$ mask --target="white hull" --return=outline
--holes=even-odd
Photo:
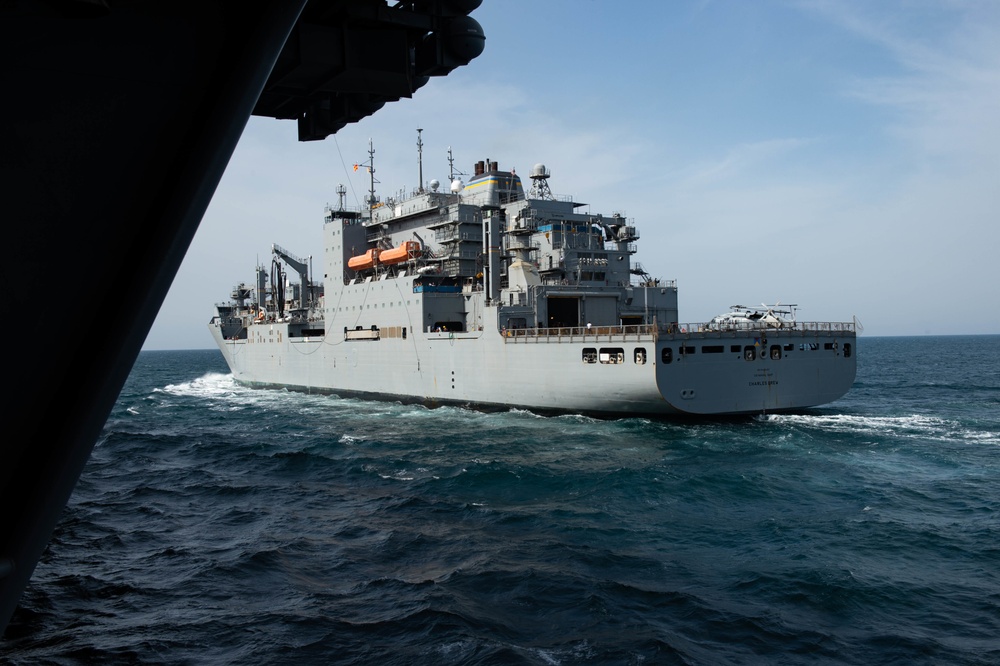
[[[753,414],[795,410],[831,402],[844,394],[853,383],[856,367],[854,355],[844,358],[844,344],[854,347],[854,332],[768,332],[768,345],[793,346],[777,360],[764,353],[746,361],[743,349],[758,340],[752,333],[678,333],[670,335],[628,334],[524,335],[509,338],[494,330],[454,333],[413,333],[408,339],[348,340],[330,341],[326,338],[289,338],[287,323],[254,325],[261,335],[242,340],[223,340],[218,326],[211,328],[237,382],[252,386],[417,401],[429,404],[459,403],[487,407],[520,407],[536,410],[598,414],[665,415]],[[622,363],[584,363],[584,351],[621,348]],[[703,354],[702,348],[724,346],[723,353]],[[671,363],[663,363],[663,349],[671,349]],[[642,350],[646,363],[636,363],[636,350]],[[682,346],[696,349],[694,353],[680,354]]]

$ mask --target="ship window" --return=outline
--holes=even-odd
[[[781,359],[782,355],[781,345],[772,345],[770,348],[770,358],[773,360],[777,360]]]
[[[644,365],[646,362],[646,352],[645,348],[635,348],[634,353],[634,363],[637,365]]]
[[[824,345],[824,349],[827,350],[833,350],[834,348],[834,343],[825,343]]]
[[[672,349],[669,347],[664,347],[661,352],[661,361],[665,364],[670,364],[672,361]]]
[[[845,358],[849,358],[850,357],[852,352],[850,343],[845,343],[843,352]]]
[[[407,337],[407,329],[406,327],[402,327],[402,339],[406,339]]]
[[[756,359],[756,348],[752,346],[745,346],[744,349],[744,358],[748,361],[752,361]]]
[[[701,348],[702,353],[724,353],[724,345],[706,345]]]
[[[594,348],[584,348],[582,354],[582,358],[584,363],[590,363],[592,364],[597,362],[597,350]]]
[[[794,349],[794,345],[790,343],[791,344],[786,344],[784,347],[784,351],[788,352],[789,351],[793,351]]]
[[[682,346],[679,348],[679,352],[682,356],[685,355],[693,354],[696,352],[696,348],[692,346]]]
[[[730,348],[730,352],[734,353],[738,353],[741,351],[741,347],[738,345],[731,345]]]
[[[600,348],[599,359],[602,364],[619,364],[624,363],[624,350],[621,348]]]

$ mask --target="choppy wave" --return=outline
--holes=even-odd
[[[8,631],[2,658],[12,664],[61,663],[191,664],[196,663],[494,664],[1000,663],[1000,461],[995,454],[1000,423],[990,396],[996,382],[976,366],[934,367],[934,378],[917,375],[907,359],[922,352],[909,341],[864,347],[858,385],[843,401],[814,411],[733,421],[598,420],[576,415],[550,417],[519,409],[487,412],[251,389],[235,385],[216,354],[142,355]],[[976,389],[961,401],[942,400],[941,386],[960,386],[970,376]],[[956,358],[975,357],[975,346]]]

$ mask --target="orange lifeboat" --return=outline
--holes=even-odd
[[[364,254],[352,257],[348,261],[348,267],[353,270],[358,271],[372,268],[379,259],[379,250],[376,248],[366,251]]]
[[[416,241],[405,241],[401,245],[387,250],[371,249],[363,254],[352,257],[348,260],[348,267],[356,272],[373,268],[376,264],[387,265],[393,265],[421,255],[420,243]]]
[[[381,252],[378,256],[378,262],[384,265],[390,265],[403,262],[410,258],[418,257],[421,253],[420,243],[416,241],[405,241],[400,246],[387,250]]]

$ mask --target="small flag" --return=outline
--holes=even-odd
[[[358,164],[354,164],[353,166],[353,170],[356,172],[358,170],[359,166]]]

